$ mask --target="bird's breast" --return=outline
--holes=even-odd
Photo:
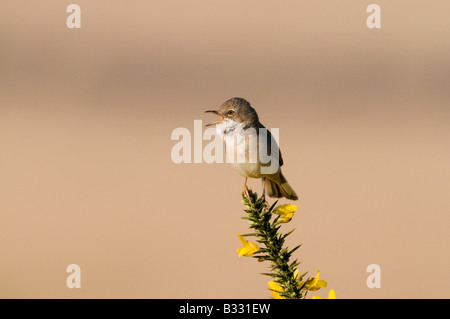
[[[257,178],[261,178],[261,167],[258,155],[258,136],[255,131],[234,129],[223,135],[223,138],[226,144],[226,150],[227,162],[232,164],[233,168],[241,175],[246,177]]]

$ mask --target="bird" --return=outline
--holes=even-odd
[[[208,110],[204,113],[212,113],[221,117],[219,121],[205,125],[206,127],[215,126],[217,134],[225,141],[227,158],[237,172],[245,178],[244,185],[244,193],[248,198],[247,178],[253,178],[262,179],[263,183],[263,193],[262,197],[265,198],[266,189],[269,197],[275,198],[279,198],[283,197],[290,200],[298,200],[298,196],[281,172],[281,167],[284,163],[281,153],[275,140],[270,132],[259,120],[257,112],[245,98],[235,97],[226,101],[216,110]],[[270,150],[270,161],[266,158],[268,157],[267,150]],[[276,164],[273,168],[271,164]]]

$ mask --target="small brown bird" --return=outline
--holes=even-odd
[[[240,98],[232,98],[223,103],[218,110],[205,111],[221,116],[220,120],[214,123],[208,124],[206,126],[216,125],[217,133],[226,141],[226,150],[228,161],[232,163],[233,168],[241,175],[245,177],[244,188],[244,192],[248,195],[247,178],[262,178],[263,182],[263,197],[267,188],[268,196],[277,198],[284,197],[291,200],[297,200],[298,196],[286,180],[281,171],[283,160],[277,144],[271,133],[260,123],[257,113],[247,100]],[[268,150],[270,150],[270,161],[269,158]]]

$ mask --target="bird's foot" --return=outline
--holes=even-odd
[[[243,191],[243,195],[248,199],[250,199],[250,196],[249,189],[245,186]]]
[[[264,191],[260,199],[262,201],[265,203],[266,207],[269,207],[269,204],[265,197],[265,193]]]

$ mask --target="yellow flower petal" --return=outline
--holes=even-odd
[[[277,283],[273,281],[269,281],[268,284],[270,288],[270,290],[272,294],[275,299],[286,299],[279,294],[285,290]]]
[[[299,281],[298,284],[299,289],[302,289],[305,284],[305,281]]]
[[[327,282],[323,280],[319,280],[320,275],[320,271],[319,269],[317,276],[311,279],[307,280],[305,284],[305,288],[311,291],[315,291],[321,289],[319,288],[325,287],[327,286]]]
[[[238,237],[241,242],[245,248],[246,244],[247,246],[247,240],[245,240],[245,239],[242,235],[238,234]]]
[[[238,233],[238,237],[244,247],[238,248],[237,251],[239,257],[244,256],[248,257],[252,256],[255,252],[259,250],[259,248],[255,243],[247,241],[244,237],[239,234]]]
[[[251,250],[252,250],[256,252],[258,249],[259,251],[259,248],[255,243],[248,241],[250,251]]]
[[[285,205],[280,205],[275,208],[273,212],[273,213],[277,214],[281,216],[285,216],[289,214],[293,214],[292,215],[297,211],[298,207],[295,205],[287,204],[283,204]]]
[[[290,221],[293,217],[294,213],[290,213],[285,215],[280,219],[282,221],[280,222],[286,223]]]
[[[335,293],[333,289],[330,289],[328,298],[326,299],[335,299]],[[321,299],[323,298],[319,296],[316,296],[312,297],[312,299]]]
[[[335,293],[333,289],[330,289],[330,290],[329,294],[328,299],[337,299],[335,297]]]

